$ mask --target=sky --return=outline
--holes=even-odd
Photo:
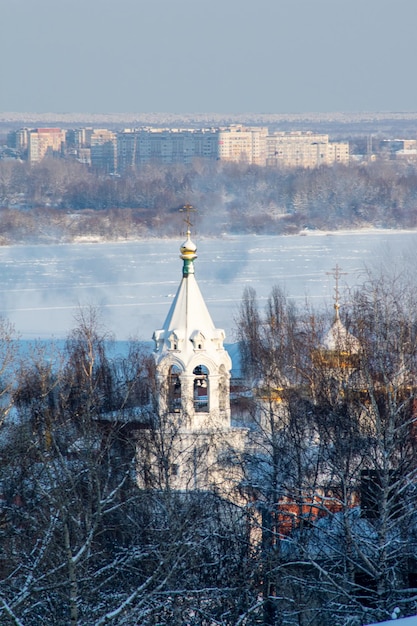
[[[413,112],[417,110],[417,83],[415,79],[417,0],[0,0],[0,112],[155,113],[227,113],[386,112]]]

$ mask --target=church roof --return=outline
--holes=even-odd
[[[184,338],[189,338],[199,331],[207,338],[211,337],[215,331],[215,327],[196,280],[194,274],[190,274],[187,276],[183,276],[175,297],[173,301],[163,326],[163,330],[166,336],[173,332]]]
[[[210,347],[216,349],[223,348],[223,342],[225,335],[224,331],[215,327],[194,275],[194,261],[196,257],[196,246],[191,240],[189,230],[186,239],[180,249],[181,253],[180,257],[183,261],[183,275],[178,289],[162,328],[154,332],[154,338],[157,352],[175,349],[181,350],[182,354],[193,351],[200,346],[206,350]]]
[[[335,305],[335,318],[331,327],[324,337],[321,344],[322,348],[329,351],[346,352],[353,354],[357,354],[360,349],[360,344],[357,338],[352,335],[346,328],[340,319],[339,314],[339,309],[338,305]]]

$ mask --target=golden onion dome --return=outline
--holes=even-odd
[[[190,237],[190,231],[187,231],[187,238],[185,242],[180,246],[181,258],[184,260],[192,260],[197,257],[196,253],[197,247],[192,241]]]

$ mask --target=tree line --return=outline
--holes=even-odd
[[[414,282],[402,274],[370,275],[358,291],[345,297],[330,315],[295,306],[277,285],[263,307],[251,288],[244,293],[236,322],[243,373],[232,399],[234,420],[245,428],[246,445],[216,461],[240,482],[231,486],[230,497],[216,490],[174,489],[181,430],[170,415],[158,416],[154,359],[144,348],[133,340],[127,352],[117,355],[96,311],[82,310],[63,348],[42,344],[23,354],[7,322],[1,327],[1,383],[0,620],[2,624],[29,626],[40,624],[142,626],[171,625],[357,626],[417,612],[417,436],[416,431],[417,311]]]
[[[316,169],[282,169],[231,163],[197,160],[189,165],[152,163],[119,176],[103,176],[76,162],[45,158],[41,163],[30,166],[26,163],[0,160],[0,224],[3,243],[28,240],[70,241],[84,235],[115,238],[170,235],[177,232],[178,224],[169,215],[186,201],[199,208],[203,218],[200,226],[208,235],[221,232],[248,233],[292,234],[304,229],[337,229],[370,226],[389,228],[414,228],[416,224],[417,173],[415,165],[386,160],[345,166],[326,166]]]

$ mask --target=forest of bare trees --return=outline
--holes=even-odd
[[[396,608],[403,615],[416,614],[416,505],[417,441],[415,435],[416,406],[415,399],[417,345],[415,303],[412,285],[404,282],[400,276],[373,277],[351,299],[352,305],[344,307],[342,326],[337,307],[332,329],[337,331],[332,346],[323,341],[330,323],[309,311],[300,316],[279,288],[274,289],[264,312],[260,312],[253,289],[245,292],[237,329],[244,349],[242,356],[246,374],[257,390],[252,411],[252,449],[247,461],[248,483],[255,486],[257,500],[262,506],[262,533],[266,554],[264,576],[271,591],[264,606],[268,611],[263,624],[361,625],[389,619]]]
[[[73,240],[83,236],[93,236],[107,239],[178,234],[178,222],[169,215],[186,202],[199,207],[202,216],[198,227],[206,234],[218,234],[223,232],[246,233],[294,234],[303,229],[326,229],[357,228],[370,225],[380,228],[415,228],[417,221],[417,171],[415,165],[387,160],[358,164],[353,162],[348,166],[324,166],[318,169],[283,169],[198,160],[191,165],[165,165],[153,163],[119,176],[100,176],[79,163],[57,159],[47,159],[33,166],[15,161],[0,161],[0,240],[3,244],[26,241],[56,242]]]
[[[361,289],[336,305],[334,315],[320,314],[305,306],[299,311],[278,286],[273,288],[266,306],[259,306],[254,290],[245,291],[236,323],[240,346],[242,369],[240,410],[234,414],[247,433],[244,453],[218,462],[241,465],[238,501],[212,491],[176,490],[171,482],[173,439],[181,436],[180,430],[167,429],[157,411],[154,360],[139,343],[132,342],[128,351],[118,357],[96,311],[82,310],[63,348],[39,344],[23,354],[7,322],[1,328],[2,364],[1,384],[0,623],[15,625],[169,625],[359,626],[389,618],[394,611],[403,616],[417,612],[417,460],[416,415],[417,327],[415,291],[403,275],[369,275]],[[148,465],[149,453],[160,460],[158,465]]]
[[[182,431],[157,411],[158,387],[153,356],[135,341],[119,356],[95,309],[81,310],[63,348],[48,342],[24,349],[6,320],[0,327],[0,623],[13,626],[62,625],[164,626],[357,626],[417,612],[417,305],[413,278],[402,267],[400,275],[369,274],[361,287],[336,303],[334,314],[317,313],[307,304],[299,310],[278,286],[273,286],[266,306],[259,304],[254,289],[246,289],[236,321],[242,379],[233,382],[233,418],[246,434],[244,450],[217,460],[232,476],[240,476],[237,499],[213,490],[176,489],[174,475],[179,460],[173,457]],[[35,166],[14,162],[0,162],[0,243],[72,241],[83,237],[122,238],[179,234],[178,207],[188,202],[200,208],[199,229],[208,234],[258,232],[289,234],[305,229],[357,228],[362,226],[414,228],[416,224],[417,171],[415,166],[389,161],[305,170],[282,170],[235,164],[196,161],[192,166],[152,164],[122,176],[101,177],[75,162],[47,160]]]

